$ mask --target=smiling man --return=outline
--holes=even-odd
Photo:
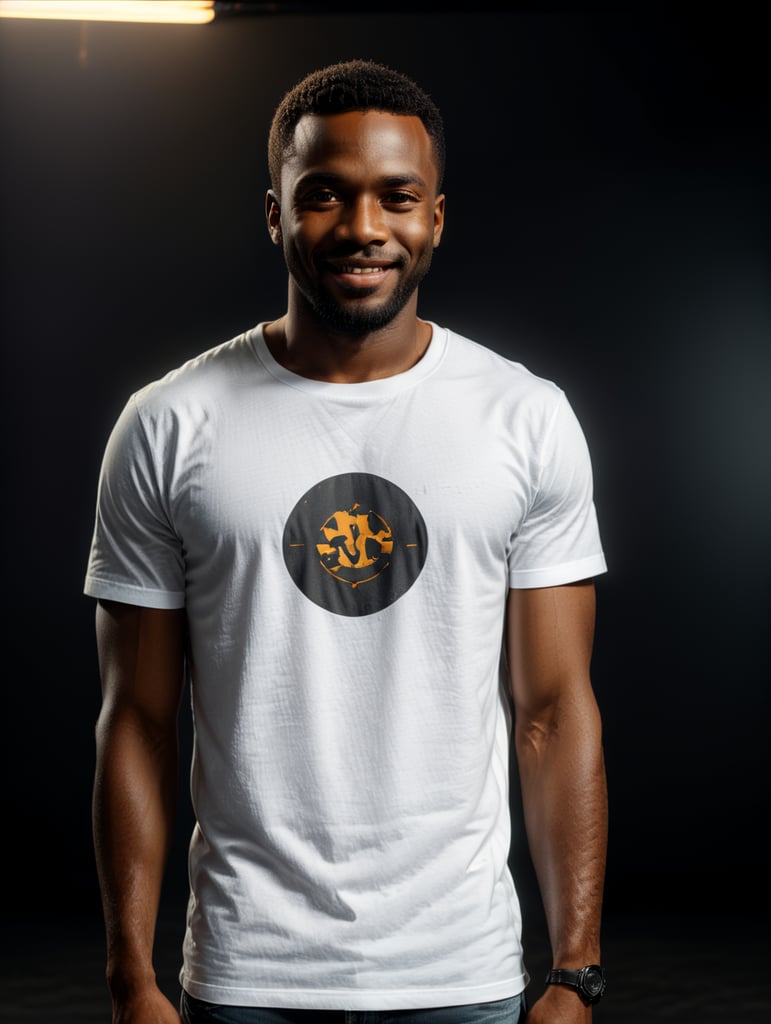
[[[605,986],[599,947],[606,836],[606,797],[600,722],[589,674],[594,624],[594,575],[606,571],[592,498],[591,466],[583,435],[562,390],[488,348],[417,316],[418,289],[442,235],[444,140],[441,116],[432,100],[410,79],[382,65],[356,60],[311,73],[277,107],[269,139],[268,229],[289,270],[286,314],[221,344],[131,396],[109,439],[101,473],[86,592],[95,598],[103,703],[98,723],[94,826],[115,1024],[179,1024],[180,1014],[156,986],[152,957],[153,936],[171,831],[177,772],[177,715],[186,678],[190,681],[195,730],[191,788],[196,821],[189,854],[190,896],[183,953],[181,1017],[185,1024],[274,1024],[325,1021],[352,1024],[511,1024],[524,1019],[527,981],[518,897],[509,869],[508,745],[513,731],[530,845],[548,920],[555,964],[545,991],[526,1015],[531,1024],[586,1024]]]
[[[344,360],[350,359],[350,339],[367,337],[386,328],[392,343],[416,331],[417,287],[430,267],[433,250],[440,242],[444,214],[444,197],[439,194],[438,167],[432,142],[419,118],[374,110],[353,111],[334,116],[304,115],[296,126],[291,147],[278,172],[277,187],[267,194],[267,220],[274,242],[282,244],[289,273],[289,322],[297,328],[291,341],[284,337],[285,351],[308,345],[307,330],[334,332],[343,344]],[[377,369],[377,376],[390,375],[388,364]],[[414,347],[400,356],[414,360]],[[429,332],[424,329],[421,343],[426,347]],[[274,338],[275,325],[266,334]]]

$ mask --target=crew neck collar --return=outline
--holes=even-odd
[[[447,330],[428,320],[432,332],[428,346],[419,361],[406,371],[387,377],[364,382],[348,383],[329,382],[304,377],[282,366],[271,354],[264,337],[264,323],[260,323],[249,332],[251,344],[256,355],[265,368],[275,379],[288,386],[309,394],[347,400],[359,401],[387,397],[412,387],[432,374],[441,361],[447,346]]]

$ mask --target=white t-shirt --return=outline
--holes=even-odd
[[[562,390],[488,349],[435,325],[425,357],[406,373],[365,383],[339,384],[309,380],[287,371],[271,357],[259,326],[203,354],[132,396],[111,434],[100,478],[96,524],[85,587],[87,595],[148,607],[187,609],[195,741],[191,788],[197,822],[190,846],[191,889],[181,982],[192,996],[228,1004],[371,1010],[462,1004],[507,998],[525,987],[519,904],[507,864],[510,842],[508,787],[509,714],[500,656],[508,588],[560,585],[604,572],[586,441]]]

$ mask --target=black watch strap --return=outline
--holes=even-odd
[[[577,970],[553,968],[547,973],[546,984],[561,984],[575,989],[583,1000],[589,1005],[599,1002],[605,992],[606,986],[605,970],[599,965],[591,964]]]

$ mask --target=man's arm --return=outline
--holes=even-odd
[[[151,609],[111,602],[98,602],[96,617],[97,643],[102,690],[102,705],[96,728],[97,755],[93,803],[94,842],[107,939],[107,979],[113,1000],[113,1024],[180,1024],[176,1010],[157,988],[152,959],[153,943],[164,869],[169,849],[176,803],[178,746],[177,721],[184,680],[185,611]]]
[[[507,621],[508,655],[515,712],[514,735],[529,846],[542,897],[552,949],[553,967],[574,969],[600,962],[600,924],[607,837],[607,796],[599,712],[589,677],[595,618],[595,594],[592,582],[583,583],[540,589],[510,591]],[[573,989],[551,984],[527,1015],[532,1024],[588,1024],[592,1013]]]

